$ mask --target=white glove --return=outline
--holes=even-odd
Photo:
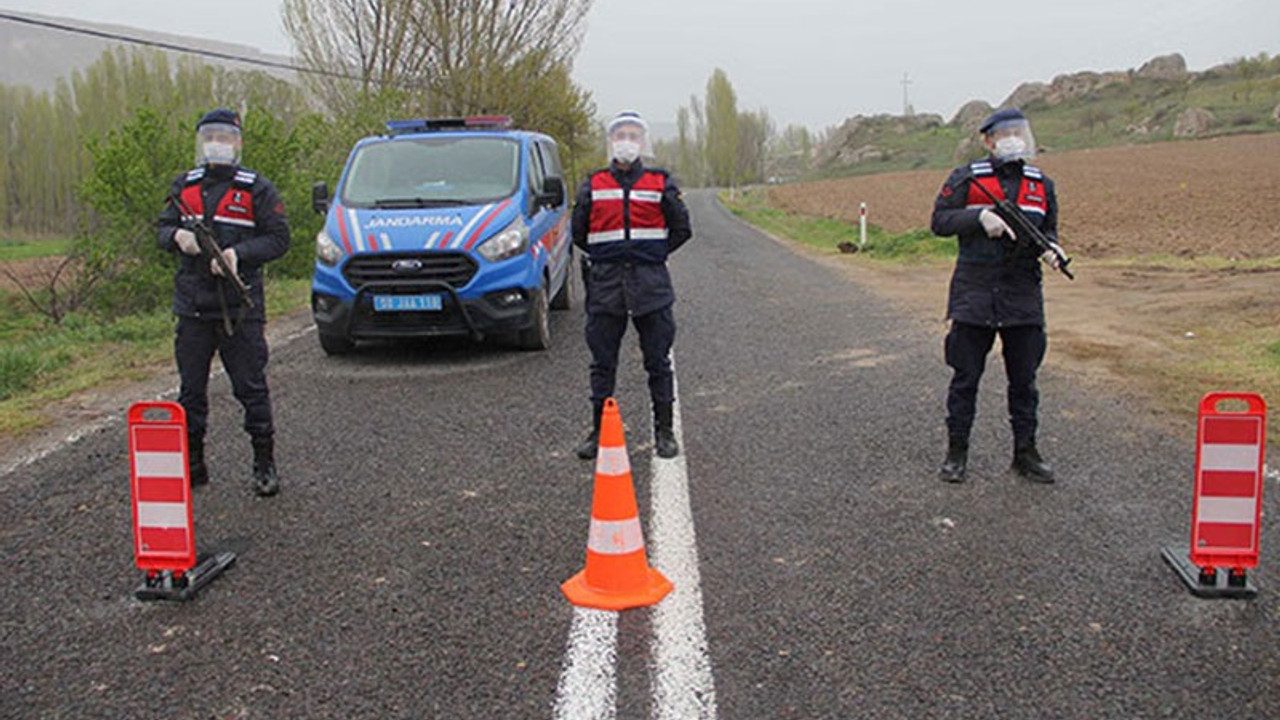
[[[1055,270],[1059,269],[1063,259],[1067,259],[1066,253],[1063,250],[1060,245],[1051,241],[1049,243],[1051,250],[1046,250],[1041,256],[1042,261]]]
[[[178,228],[174,234],[173,239],[182,253],[189,255],[199,255],[201,251],[194,232],[184,228]]]
[[[999,238],[1007,233],[1010,239],[1016,240],[1016,235],[1007,223],[996,213],[988,209],[983,209],[980,213],[979,220],[989,238]]]
[[[227,248],[222,251],[223,258],[233,274],[238,274],[238,258],[234,248]],[[222,268],[215,258],[211,258],[211,271],[214,275],[223,276]]]

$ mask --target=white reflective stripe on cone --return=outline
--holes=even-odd
[[[184,478],[185,470],[183,464],[183,457],[181,453],[167,452],[153,452],[139,451],[134,453],[134,464],[136,477]]]
[[[627,451],[625,447],[600,447],[597,452],[596,467],[596,474],[608,476],[619,476],[630,472],[631,468]]]
[[[142,502],[137,504],[138,520],[138,526],[142,528],[184,528],[188,526],[186,505],[182,503]]]
[[[599,554],[618,555],[628,554],[645,548],[639,517],[626,520],[614,521],[591,520],[588,543],[588,550]]]
[[[1201,449],[1201,471],[1235,471],[1257,473],[1259,466],[1259,445],[1211,444],[1204,444]]]
[[[1218,497],[1200,497],[1197,509],[1197,521],[1201,523],[1233,523],[1251,525],[1255,522],[1257,507],[1255,498],[1225,497]]]

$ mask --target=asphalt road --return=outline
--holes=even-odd
[[[576,620],[591,616],[615,633],[603,651],[613,684],[599,717],[640,718],[674,715],[727,718],[1280,718],[1280,641],[1275,523],[1265,522],[1257,600],[1209,601],[1192,597],[1160,559],[1160,549],[1187,540],[1195,428],[1175,433],[1148,421],[1142,408],[1094,392],[1054,369],[1052,345],[1042,380],[1042,448],[1062,478],[1053,486],[1031,485],[1011,475],[1001,367],[993,359],[982,397],[968,484],[944,485],[933,475],[944,448],[941,318],[911,315],[732,219],[706,193],[691,193],[696,238],[671,261],[679,292],[676,358],[684,455],[677,466],[654,463],[640,355],[629,334],[619,391],[643,522],[667,559],[675,542],[696,561],[692,580],[679,585],[700,634],[688,646],[711,670],[690,703],[653,689],[671,660],[656,648],[664,607],[584,616],[562,597],[558,585],[583,567],[592,488],[592,467],[571,455],[588,418],[581,308],[554,315],[555,346],[543,354],[462,342],[382,347],[339,359],[324,357],[311,333],[273,348],[271,369],[284,491],[275,499],[254,499],[248,489],[249,448],[225,377],[214,381],[209,452],[214,480],[195,496],[196,532],[201,551],[235,550],[238,562],[190,604],[142,603],[131,596],[142,575],[133,565],[126,434],[118,421],[1,477],[0,717],[21,718],[571,718],[565,685]],[[677,471],[693,524],[670,533],[656,491]],[[1274,481],[1264,509],[1274,516]]]

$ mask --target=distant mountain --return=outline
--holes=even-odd
[[[120,44],[139,48],[143,46],[0,18],[0,85],[27,86],[37,90],[52,90],[58,78],[68,78],[74,70],[82,70],[97,61],[105,51]],[[144,30],[124,26],[88,22],[76,19],[10,11],[5,10],[5,14],[103,33],[139,38],[152,42],[247,58],[253,60],[289,64],[294,62],[289,57],[265,53],[249,46]],[[239,69],[256,69],[286,80],[297,79],[291,71],[199,55],[205,63]],[[172,57],[192,55],[175,51],[161,50]]]

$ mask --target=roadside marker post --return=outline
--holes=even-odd
[[[189,474],[185,412],[179,404],[171,402],[138,402],[128,408],[128,425],[135,565],[146,572],[145,581],[134,592],[139,600],[188,600],[235,561],[235,553],[225,552],[205,558],[197,564],[192,500]]]
[[[865,202],[861,202],[859,210],[859,248],[864,250],[867,237],[867,207]]]
[[[1212,392],[1202,398],[1199,410],[1190,544],[1161,551],[1163,556],[1195,596],[1207,598],[1254,598],[1258,590],[1248,578],[1247,570],[1258,566],[1266,436],[1266,404],[1261,396],[1253,393]],[[1245,410],[1222,410],[1219,405],[1225,401],[1245,404]]]

